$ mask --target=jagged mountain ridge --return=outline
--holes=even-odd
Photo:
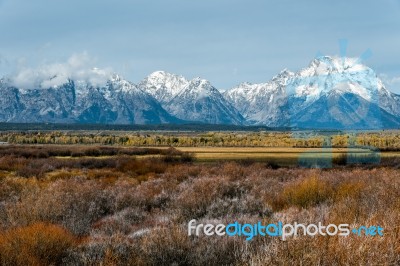
[[[62,85],[48,88],[23,89],[14,87],[4,80],[0,83],[0,88],[3,97],[0,97],[0,121],[5,122],[41,122],[64,123],[98,123],[121,124],[145,124],[178,123],[182,122],[163,109],[158,101],[135,85],[123,79],[117,75],[113,75],[107,83],[103,86],[92,86],[86,82],[69,80],[68,82]]]
[[[139,85],[143,90],[149,93],[159,100],[162,106],[173,115],[182,120],[205,123],[212,124],[229,124],[240,125],[246,123],[241,114],[237,111],[209,81],[200,78],[196,78],[189,81],[182,77],[161,71],[156,71],[142,81]]]
[[[284,70],[276,76],[270,81],[266,83],[257,84],[243,83],[237,87],[224,92],[224,96],[244,117],[249,124],[260,124],[276,126],[283,125],[282,121],[287,120],[288,118],[284,108],[287,99],[286,90],[286,85],[290,77],[294,74],[288,70]]]
[[[266,83],[258,84],[252,84],[244,83],[224,93],[225,97],[239,110],[246,120],[254,124],[273,126],[282,126],[310,128],[355,129],[378,128],[398,128],[400,124],[399,114],[400,102],[400,96],[387,90],[381,81],[373,70],[363,65],[356,59],[324,56],[313,60],[309,66],[295,73],[285,70]],[[349,99],[354,107],[350,108]],[[378,122],[382,117],[382,121]]]
[[[308,67],[295,72],[284,70],[267,82],[258,84],[243,83],[223,93],[219,92],[209,81],[199,78],[189,80],[181,76],[159,71],[152,73],[137,85],[125,80],[116,74],[111,75],[105,85],[93,85],[86,81],[69,79],[64,84],[47,88],[40,85],[30,89],[14,87],[11,81],[4,78],[0,80],[0,122],[96,123],[117,124],[137,124],[186,123],[190,122],[216,124],[284,126],[300,128],[326,128],[339,129],[400,128],[400,96],[387,90],[374,71],[354,59],[324,56],[313,60]]]
[[[157,71],[152,73],[141,82],[140,82],[138,86],[151,95],[156,99],[162,104],[166,104],[175,96],[186,86],[190,83],[188,80],[182,76],[176,75],[163,71]]]

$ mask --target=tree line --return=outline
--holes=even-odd
[[[306,132],[301,134],[289,132],[221,132],[187,133],[155,132],[92,132],[88,131],[84,132],[72,132],[62,131],[44,132],[38,131],[36,132],[4,132],[0,133],[0,142],[4,142],[12,144],[67,144],[72,145],[76,144],[89,145],[93,144],[104,145],[139,146],[206,147],[297,147],[305,148],[340,147],[368,147],[377,148],[383,150],[400,150],[400,133],[395,131],[387,132],[336,133],[328,134],[317,132]]]

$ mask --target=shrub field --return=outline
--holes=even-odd
[[[281,167],[264,162],[245,161],[220,161],[200,163],[190,154],[173,149],[162,149],[80,146],[11,146],[5,145],[0,147],[0,265],[400,265],[400,163],[396,160],[389,160],[380,165],[341,165],[327,169],[313,169],[293,167]],[[284,241],[277,237],[255,237],[247,242],[244,236],[188,236],[188,221],[196,219],[197,223],[226,224],[236,221],[255,224],[259,221],[266,223],[345,223],[351,226],[378,225],[384,228],[384,236],[306,236],[290,237]]]

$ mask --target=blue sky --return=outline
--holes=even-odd
[[[226,89],[245,81],[252,82],[264,82],[285,68],[295,71],[307,66],[317,53],[332,55],[339,54],[338,40],[345,38],[349,41],[348,56],[358,57],[369,48],[373,54],[365,63],[386,79],[389,90],[400,92],[400,0],[362,1],[327,1],[307,0],[303,1],[269,0],[204,0],[200,1],[176,0],[116,0],[112,1],[100,0],[93,1],[61,0],[0,0],[0,76],[13,75],[22,69],[69,61],[72,55],[75,59],[82,57],[88,67],[110,68],[133,82],[138,82],[153,71],[163,70],[193,78],[198,76],[208,79],[219,89]]]

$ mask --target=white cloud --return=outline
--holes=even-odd
[[[104,69],[100,69],[93,67],[94,63],[87,53],[73,54],[65,63],[55,63],[42,65],[36,68],[24,67],[9,78],[14,86],[27,89],[36,88],[41,88],[56,87],[65,84],[69,79],[86,82],[93,86],[104,86],[112,74],[112,70],[108,68]]]
[[[396,84],[400,83],[400,77],[395,77],[391,79],[391,83],[394,84],[392,83]]]
[[[397,76],[389,76],[385,74],[383,74],[379,76],[382,80],[386,86],[387,89],[391,91],[399,94],[400,92],[400,76],[396,77]]]

